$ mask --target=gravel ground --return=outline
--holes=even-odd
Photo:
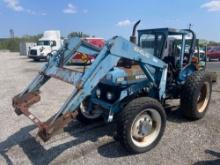
[[[19,56],[18,53],[0,53],[0,124],[2,126],[0,130],[0,164],[88,164],[95,164],[99,165],[108,164],[170,164],[220,164],[220,115],[219,111],[220,103],[220,84],[214,84],[213,88],[212,99],[206,116],[201,120],[194,122],[190,122],[186,120],[181,116],[179,111],[167,111],[168,118],[166,131],[160,143],[152,151],[142,154],[134,155],[130,155],[122,148],[118,142],[114,141],[112,137],[114,128],[114,124],[108,125],[102,123],[86,126],[74,120],[70,125],[57,135],[44,144],[36,135],[37,129],[25,116],[16,116],[11,105],[11,100],[13,96],[17,94],[26,86],[39,70],[43,63],[39,63],[33,62],[25,57]],[[60,81],[52,80],[42,88],[42,101],[32,107],[32,112],[45,121],[51,115],[55,113],[65,100],[71,93],[73,87]],[[209,69],[217,71],[220,76],[220,62],[208,63]],[[178,109],[178,106],[173,108]]]

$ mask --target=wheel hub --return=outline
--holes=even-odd
[[[137,146],[141,147],[145,147],[153,143],[159,135],[162,124],[162,119],[160,113],[156,110],[152,108],[148,108],[139,113],[134,120],[131,127],[131,138],[133,143]]]
[[[153,122],[152,118],[148,115],[147,114],[143,116],[136,122],[136,130],[134,132],[134,137],[138,139],[143,138],[148,135],[152,132]]]

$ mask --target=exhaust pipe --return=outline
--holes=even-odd
[[[136,44],[137,37],[136,36],[136,31],[138,24],[142,21],[140,20],[136,22],[133,27],[133,31],[131,36],[130,37],[130,42],[133,42],[131,43]],[[133,61],[125,58],[122,58],[120,62],[122,66],[126,67],[127,68],[131,68],[134,63]]]
[[[137,40],[136,33],[136,31],[137,27],[141,21],[140,19],[139,21],[138,21],[134,24],[133,29],[132,36],[130,36],[130,42],[134,43],[135,45]]]

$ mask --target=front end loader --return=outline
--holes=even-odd
[[[181,108],[185,116],[193,120],[202,118],[207,110],[211,94],[211,86],[210,79],[203,71],[199,71],[195,64],[192,61],[193,48],[195,47],[195,35],[193,31],[189,30],[177,30],[166,28],[160,29],[138,30],[138,39],[136,39],[135,33],[138,22],[135,26],[131,42],[121,37],[116,36],[109,40],[101,50],[85,42],[79,38],[73,38],[65,42],[64,46],[53,55],[30,84],[19,94],[13,98],[13,106],[18,115],[23,114],[35,123],[39,128],[38,134],[45,142],[59,129],[63,127],[76,117],[79,120],[86,123],[91,123],[103,117],[108,123],[116,119],[118,139],[125,148],[133,153],[138,153],[145,152],[153,148],[160,140],[165,130],[166,122],[166,115],[163,106],[167,99],[177,98],[181,99]],[[32,105],[40,101],[40,88],[52,78],[58,79],[73,85],[73,89],[72,93],[57,113],[45,122],[41,121],[33,114],[28,110]],[[76,52],[86,54],[95,55],[96,59],[89,67],[81,70],[70,69],[65,66],[73,57]],[[180,52],[173,50],[171,54],[164,55],[168,45],[167,41],[170,36],[180,35],[182,39]],[[189,53],[185,54],[185,37],[190,34],[192,37],[192,41]]]

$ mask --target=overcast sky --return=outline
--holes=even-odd
[[[70,32],[75,31],[82,31],[91,35],[94,35],[108,39],[116,35],[120,35],[128,38],[132,30],[133,23],[139,19],[143,20],[139,28],[155,28],[162,27],[185,28],[191,23],[192,27],[200,38],[211,40],[220,41],[220,0],[0,0],[0,37],[9,37],[9,29],[13,29],[16,36],[21,36],[27,34],[34,34],[41,33],[46,30],[61,30],[62,35],[65,36]]]

